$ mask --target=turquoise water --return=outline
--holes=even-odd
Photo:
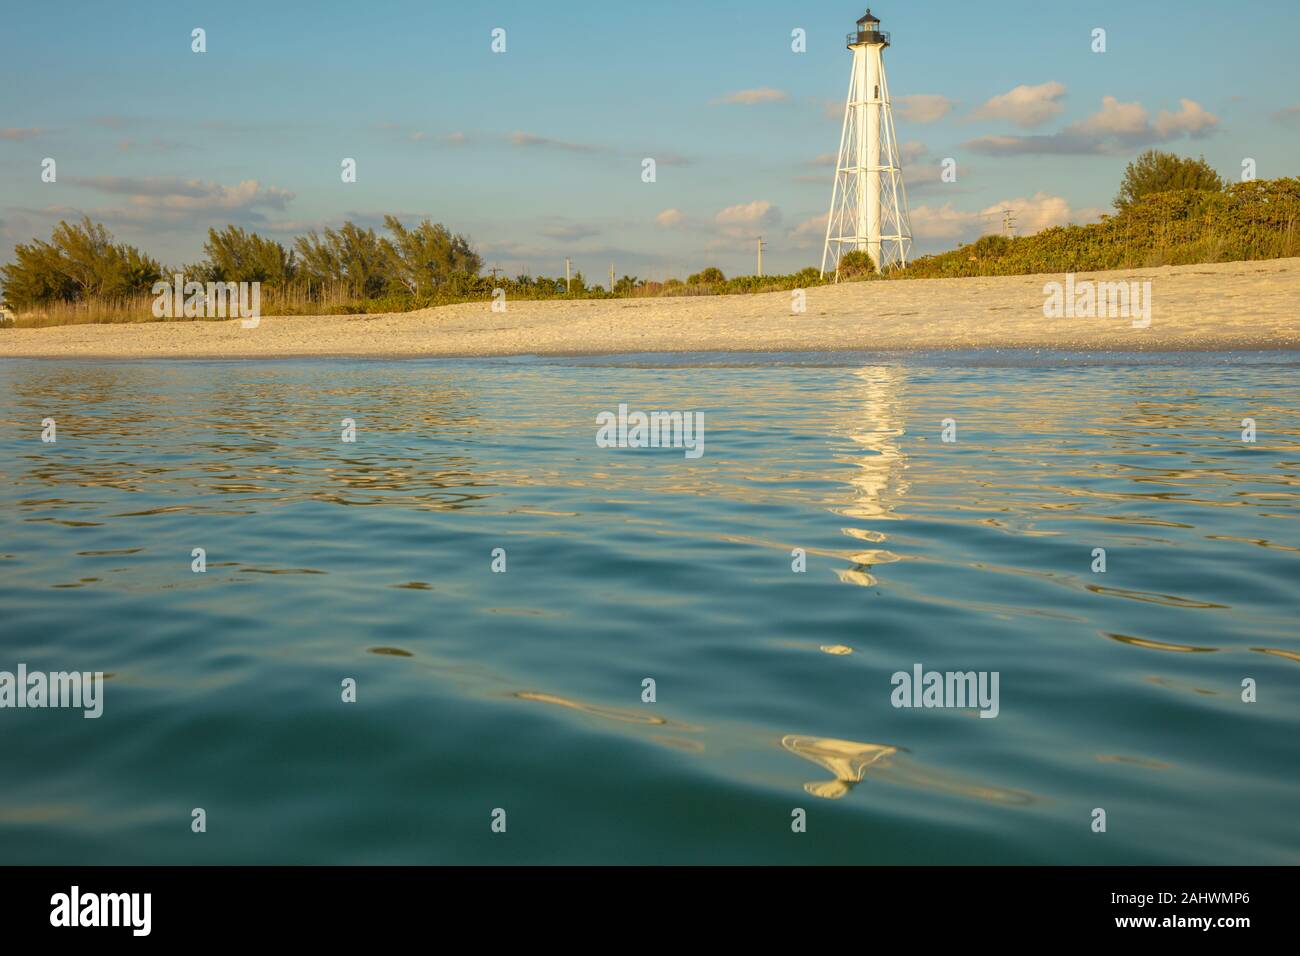
[[[70,710],[0,709],[0,863],[1297,863],[1300,853],[1300,629],[1298,625],[1300,445],[1297,355],[716,356],[494,361],[0,362],[0,669],[106,671],[102,718]],[[891,673],[924,668],[999,673],[1000,713],[892,707]],[[597,448],[595,415],[618,408],[704,412],[706,450]],[[1257,420],[1258,442],[1240,442],[1242,418]],[[207,833],[191,833],[191,809],[207,811]],[[356,443],[340,441],[342,418],[356,420]],[[41,442],[43,418],[56,419],[57,442]],[[192,572],[192,549],[206,549],[207,572]],[[1107,811],[1106,833],[1091,831],[1094,807]],[[955,419],[957,441],[941,442],[942,419]],[[357,702],[341,701],[343,679],[356,679]],[[507,572],[491,571],[494,548],[506,549]],[[1093,549],[1106,549],[1106,573],[1092,572]],[[1257,702],[1242,702],[1243,679],[1257,682]],[[490,830],[495,808],[506,810],[506,833]],[[806,811],[807,833],[791,832],[796,808]],[[655,703],[642,702],[642,679],[655,680]],[[806,572],[792,572],[794,548],[806,551]]]

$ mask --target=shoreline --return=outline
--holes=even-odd
[[[193,362],[396,361],[430,361],[467,362],[517,358],[520,362],[574,359],[652,359],[666,357],[716,357],[721,361],[728,357],[801,356],[866,356],[883,360],[994,354],[1025,355],[1042,353],[1081,357],[1096,356],[1206,356],[1239,357],[1300,353],[1300,344],[1252,344],[1230,347],[1206,346],[1138,348],[1071,346],[1003,345],[951,348],[928,347],[875,349],[857,347],[802,349],[669,349],[618,351],[463,353],[437,352],[335,353],[317,352],[301,354],[150,354],[144,355],[96,354],[11,354],[0,351],[0,361],[115,363],[152,362]]]
[[[0,329],[0,359],[108,359],[477,358],[520,356],[555,357],[681,353],[940,352],[995,350],[1162,352],[1286,351],[1300,349],[1300,258],[1288,258],[1074,274],[1073,283],[1149,282],[1148,326],[1139,317],[1045,317],[1045,284],[1066,282],[1064,274],[855,282],[806,290],[806,312],[792,312],[792,291],[746,295],[507,301],[506,313],[492,312],[488,301],[441,306],[406,313],[264,317],[256,329],[242,329],[240,320],[152,322]]]

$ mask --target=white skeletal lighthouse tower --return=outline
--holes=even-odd
[[[853,53],[852,68],[826,234],[821,273],[833,272],[838,280],[841,256],[848,251],[865,250],[878,271],[896,265],[904,267],[911,244],[911,232],[890,98],[882,58],[883,50],[890,45],[890,34],[879,31],[880,21],[868,10],[847,38],[848,49]]]

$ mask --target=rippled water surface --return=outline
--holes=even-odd
[[[777,356],[486,361],[0,362],[0,669],[106,671],[103,717],[65,710],[0,710],[0,863],[278,862],[1294,863],[1300,861],[1300,693],[1297,358],[1293,355],[1053,356]],[[705,454],[595,447],[595,414],[618,407],[704,412]],[[892,707],[890,675],[913,667],[1000,673],[1000,715]],[[207,810],[208,833],[190,832],[194,807]],[[1257,421],[1258,442],[1241,442],[1242,418]],[[507,810],[507,833],[490,832],[493,809]],[[807,833],[791,833],[793,809],[807,810]],[[1107,833],[1091,832],[1092,809],[1106,809]],[[191,571],[192,549],[206,549],[207,573]],[[956,420],[957,442],[940,441],[942,419]],[[45,417],[57,421],[57,443],[40,441]],[[342,419],[356,420],[356,443],[340,441]],[[506,549],[507,573],[491,572],[494,548]],[[357,703],[340,701],[346,677],[357,680]],[[1106,549],[1107,572],[1091,572],[1094,548]],[[642,703],[642,679],[654,678],[657,702]],[[792,572],[794,548],[806,549],[807,572]],[[1258,701],[1242,702],[1244,679],[1256,681]]]

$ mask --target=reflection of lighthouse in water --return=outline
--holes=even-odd
[[[852,406],[862,410],[856,415],[849,436],[866,454],[853,457],[859,471],[849,480],[855,493],[851,501],[839,513],[849,517],[878,520],[896,519],[893,511],[897,500],[905,494],[910,486],[902,476],[907,467],[906,456],[897,442],[905,433],[902,409],[902,392],[906,378],[906,370],[898,366],[870,366],[855,370],[856,386],[852,388]],[[865,529],[861,537],[867,540],[884,541],[884,534]]]
[[[846,556],[853,566],[836,571],[842,582],[867,587],[874,587],[878,582],[871,572],[875,566],[900,560],[897,555],[881,548],[865,546],[862,542],[878,545],[888,539],[876,524],[881,521],[902,519],[893,512],[898,501],[910,487],[903,477],[908,460],[897,442],[904,433],[900,394],[905,381],[905,370],[896,366],[870,366],[855,371],[856,385],[851,387],[849,404],[854,411],[848,438],[858,446],[863,454],[851,453],[849,458],[858,470],[847,480],[852,490],[849,500],[836,513],[868,522],[865,526],[844,528],[843,533],[857,540],[856,550]]]

